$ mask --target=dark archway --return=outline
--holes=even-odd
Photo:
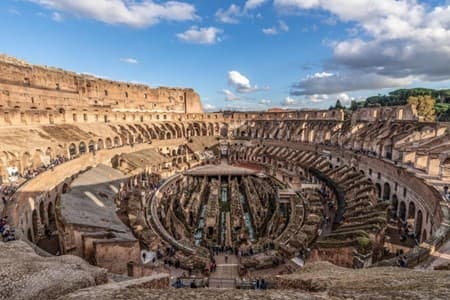
[[[406,205],[404,201],[401,201],[400,203],[399,214],[399,218],[403,221],[407,220],[406,219]]]
[[[82,154],[86,153],[86,146],[85,142],[81,141],[83,142],[80,142],[79,147],[79,153]]]
[[[73,143],[69,145],[69,151],[70,157],[72,157],[76,155],[77,154],[77,150],[75,144]]]
[[[44,201],[41,201],[39,205],[39,210],[40,220],[41,224],[46,224],[45,216],[45,212]]]
[[[383,190],[383,200],[390,200],[390,197],[391,191],[389,183],[385,182],[387,183],[384,183]]]
[[[413,201],[411,201],[408,206],[408,222],[413,225],[414,224],[416,211],[415,204]]]
[[[49,202],[47,209],[48,223],[49,229],[52,231],[56,230],[56,220],[54,212],[53,203],[51,202]]]
[[[417,213],[417,218],[415,224],[415,232],[417,236],[417,239],[420,243],[421,241],[421,235],[422,229],[423,215],[422,211],[419,209]]]
[[[378,183],[376,183],[375,186],[378,199],[381,199],[381,185]]]
[[[398,199],[395,193],[392,197],[391,206],[392,206],[392,210],[395,215],[397,214],[398,206]]]
[[[36,209],[34,209],[32,213],[32,225],[33,237],[32,241],[36,241],[37,240],[38,232],[38,213]]]

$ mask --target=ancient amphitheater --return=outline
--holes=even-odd
[[[450,295],[450,262],[448,185],[450,181],[450,138],[448,124],[421,122],[412,106],[359,109],[346,119],[342,110],[322,110],[204,113],[198,94],[193,89],[157,88],[102,79],[50,67],[35,66],[3,55],[0,59],[0,170],[2,222],[4,241],[0,241],[0,299],[383,299],[448,299]]]

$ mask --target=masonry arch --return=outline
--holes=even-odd
[[[389,183],[387,182],[385,182],[383,188],[383,200],[390,200],[391,189]]]
[[[402,201],[400,202],[399,211],[399,217],[403,222],[406,221],[406,205],[404,201]]]
[[[119,147],[120,145],[120,139],[117,135],[115,138],[114,136],[114,147]]]
[[[378,183],[376,183],[375,186],[376,192],[378,199],[381,199],[381,185]]]
[[[72,142],[69,146],[69,155],[71,158],[77,154],[77,148],[75,144],[73,143]]]
[[[412,201],[410,201],[408,205],[408,216],[407,214],[408,223],[414,225],[415,220],[416,210],[415,203]]]
[[[35,208],[32,212],[32,225],[33,237],[31,241],[33,241],[33,242],[37,240],[38,232],[38,213],[36,209]]]
[[[392,197],[391,205],[392,207],[392,211],[396,214],[397,214],[398,206],[398,198],[396,194],[395,193]]]
[[[52,231],[56,230],[56,220],[55,216],[54,207],[52,202],[49,202],[48,206],[47,207],[47,211],[48,225],[50,230]]]
[[[421,241],[422,226],[423,218],[423,214],[421,210],[419,209],[417,213],[417,217],[416,219],[414,229],[415,227],[415,232],[417,236],[417,239],[420,243]]]
[[[88,147],[90,153],[95,151],[95,143],[92,139],[91,141],[90,139]]]
[[[105,143],[105,145],[107,149],[111,149],[112,147],[112,142],[111,138],[107,137],[109,138],[106,138]]]
[[[87,144],[83,141],[81,141],[79,145],[79,151],[80,155],[83,154],[85,154],[87,150],[86,145]]]
[[[40,221],[41,224],[45,224],[47,223],[45,219],[45,212],[44,201],[41,201],[39,205],[39,209]]]

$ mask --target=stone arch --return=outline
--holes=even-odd
[[[69,146],[69,156],[72,157],[76,155],[77,153],[77,148],[75,144],[73,143],[72,142]]]
[[[139,134],[136,139],[136,143],[143,143],[143,139],[141,135]]]
[[[92,140],[90,140],[88,144],[88,150],[90,153],[95,151],[96,146],[94,141]]]
[[[33,240],[33,236],[31,228],[30,227],[27,231],[27,238],[31,243]]]
[[[44,201],[41,201],[39,205],[39,209],[40,221],[41,224],[45,224],[47,223],[45,219],[45,212]]]
[[[390,184],[387,182],[385,182],[383,188],[383,200],[390,200],[390,196],[391,192]]]
[[[30,168],[31,166],[31,154],[30,156],[29,152],[25,152],[22,156],[21,163],[23,171]]]
[[[417,216],[415,222],[415,227],[414,225],[416,236],[417,234],[417,239],[420,243],[421,241],[422,226],[423,218],[423,214],[421,210],[419,209],[417,213]]]
[[[107,137],[109,138],[106,138],[105,143],[106,148],[108,149],[112,148],[112,142],[111,138]]]
[[[416,205],[412,200],[408,205],[408,223],[412,225],[414,225],[414,223],[416,215]]]
[[[406,205],[404,201],[402,201],[400,202],[399,211],[399,217],[402,221],[406,221]]]
[[[392,209],[392,211],[396,214],[397,214],[398,206],[398,198],[396,194],[395,193],[392,197],[391,203]]]
[[[120,139],[117,135],[115,138],[114,136],[114,146],[116,147],[120,146]]]
[[[87,144],[83,141],[82,140],[79,144],[79,151],[80,155],[83,154],[85,154],[87,150],[86,145]]]
[[[62,194],[63,194],[67,193],[69,189],[69,185],[66,183],[64,183],[62,189]]]
[[[33,236],[32,240],[33,242],[36,241],[38,234],[38,213],[36,209],[35,208],[32,212],[32,228]]]
[[[378,183],[375,184],[376,192],[378,199],[381,199],[381,185]]]
[[[97,144],[97,150],[101,150],[104,149],[104,143],[103,139],[98,139]]]
[[[53,159],[54,156],[53,151],[51,147],[47,147],[46,152],[45,150],[45,155],[51,159]]]
[[[52,202],[49,202],[48,206],[47,207],[47,213],[48,223],[49,229],[53,231],[56,230],[56,220],[55,216],[54,207]],[[59,195],[58,196],[59,198]]]

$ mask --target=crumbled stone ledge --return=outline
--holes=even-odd
[[[36,254],[30,246],[22,241],[15,241],[6,243],[0,242],[0,299],[29,299],[52,300],[64,295],[80,289],[105,283],[107,282],[107,274],[106,270],[96,267],[90,265],[79,257],[67,255],[55,257],[42,257]]]

